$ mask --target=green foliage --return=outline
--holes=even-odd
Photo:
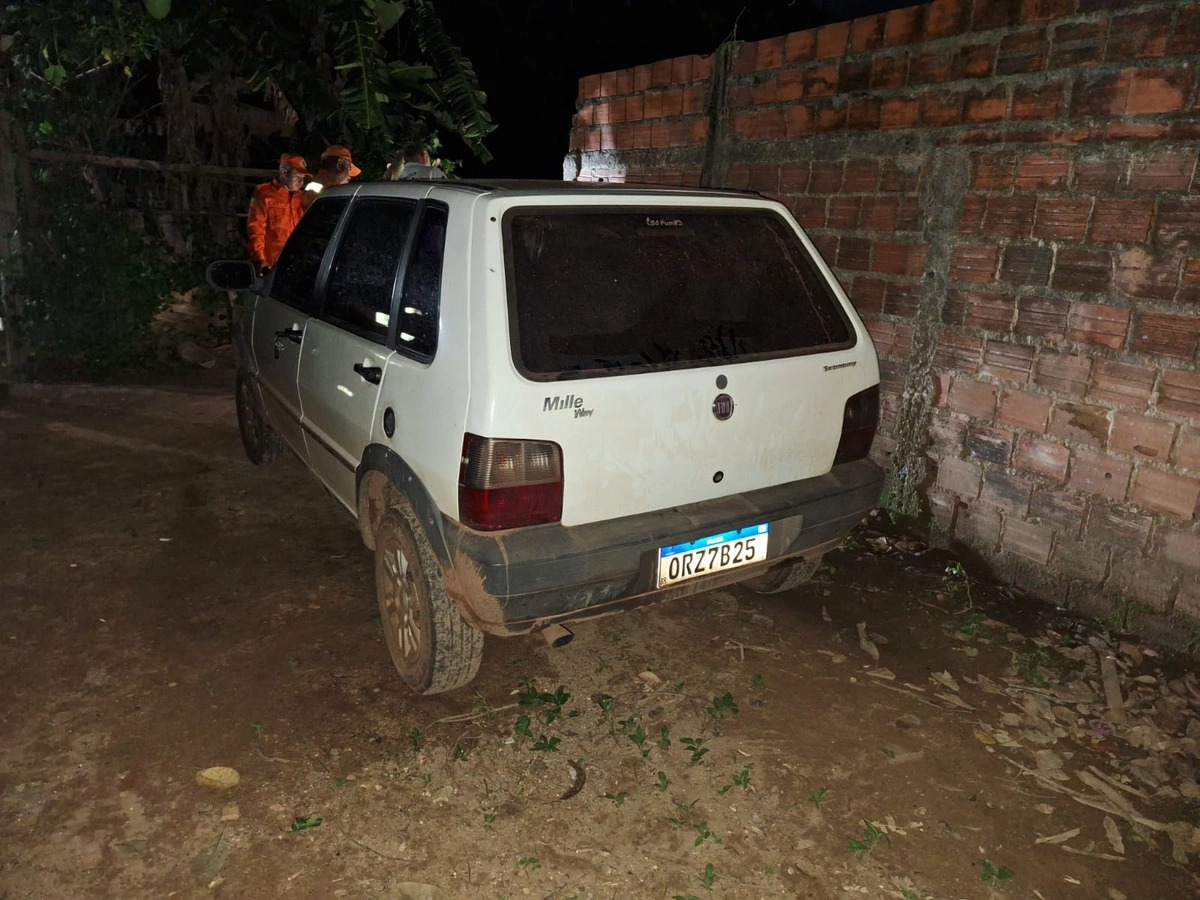
[[[873,824],[869,822],[864,822],[865,826],[864,836],[861,840],[853,838],[849,839],[849,847],[855,854],[857,859],[861,859],[863,855],[870,852],[881,843],[890,843],[887,835]]]
[[[707,742],[707,739],[691,738],[680,738],[680,743],[689,749],[691,756],[689,763],[690,766],[695,766],[699,764],[703,758],[708,753],[708,749],[704,746]]]
[[[986,882],[1011,880],[1015,873],[1009,868],[1005,866],[996,867],[990,860],[982,860],[982,872],[981,881]]]

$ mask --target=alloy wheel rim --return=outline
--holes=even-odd
[[[419,609],[413,572],[408,560],[399,547],[392,547],[384,556],[384,566],[387,583],[387,594],[386,601],[390,628],[402,656],[409,659],[420,651],[420,632]]]

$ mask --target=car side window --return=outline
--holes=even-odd
[[[317,201],[304,215],[289,238],[275,266],[270,291],[272,297],[297,308],[311,315],[317,312],[315,289],[323,258],[348,200],[337,198]]]
[[[389,329],[393,294],[400,262],[403,255],[415,209],[415,203],[390,200],[361,200],[354,206],[335,257],[326,293],[323,313],[326,317],[339,320],[356,329],[386,340]]]
[[[396,348],[426,361],[433,358],[437,346],[442,272],[447,220],[446,207],[431,204],[426,206],[422,215],[405,275],[396,335]]]

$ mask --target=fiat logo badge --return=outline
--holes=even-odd
[[[722,421],[727,420],[732,416],[734,408],[734,402],[731,396],[725,393],[720,393],[714,400],[712,406],[712,412],[717,419]]]

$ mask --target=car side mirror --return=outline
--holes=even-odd
[[[218,260],[209,264],[206,270],[205,279],[210,286],[217,290],[239,292],[257,290],[261,282],[251,262],[244,260]]]

